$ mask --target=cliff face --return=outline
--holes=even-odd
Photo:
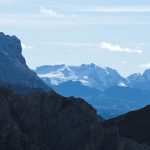
[[[131,140],[120,137],[118,133],[117,128],[105,129],[102,127],[96,114],[96,111],[89,105],[81,99],[69,98],[65,98],[53,92],[47,93],[40,92],[36,92],[23,96],[15,95],[10,91],[4,88],[0,88],[0,149],[3,150],[61,150],[112,150],[148,150],[148,148],[145,148],[141,145]]]
[[[0,81],[1,81],[13,84],[19,84],[27,86],[33,88],[41,88],[45,90],[49,88],[37,77],[37,76],[32,70],[27,67],[24,57],[22,55],[22,49],[20,40],[16,37],[14,36],[10,36],[3,34],[5,33],[0,33]]]

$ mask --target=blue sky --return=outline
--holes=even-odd
[[[75,0],[77,1],[69,0],[0,0],[0,30],[6,34],[15,35],[21,39],[23,48],[23,53],[27,61],[27,63],[32,69],[39,65],[52,64],[50,65],[64,63],[70,65],[78,65],[82,63],[95,63],[104,66],[108,66],[117,69],[122,75],[126,76],[129,74],[136,72],[143,72],[145,69],[150,68],[150,15],[150,2],[146,0],[128,0],[124,1],[116,0]]]

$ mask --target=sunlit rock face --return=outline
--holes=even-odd
[[[5,34],[1,32],[0,35],[0,81],[2,81],[13,84],[21,84],[29,87],[36,88],[48,89],[48,88],[37,76],[31,69],[29,69],[23,56],[22,55],[22,51],[21,42],[16,36],[12,36],[6,35]]]

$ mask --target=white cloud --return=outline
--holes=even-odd
[[[33,47],[29,45],[27,45],[23,43],[21,45],[23,49],[31,49],[29,50],[33,49]]]
[[[51,9],[46,8],[43,6],[41,6],[40,10],[39,10],[41,14],[42,14],[52,17],[63,17],[63,14],[58,13],[55,11]]]
[[[135,53],[143,53],[143,50],[139,49],[134,49],[123,47],[119,46],[121,45],[116,44],[112,44],[108,42],[102,42],[100,45],[101,48],[109,51],[116,52],[120,52]]]
[[[148,64],[141,64],[140,67],[143,68],[150,68],[150,63],[146,63]]]

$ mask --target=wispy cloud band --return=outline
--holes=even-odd
[[[78,11],[83,12],[87,12],[92,13],[90,12],[97,13],[149,13],[150,11],[150,7],[92,7],[94,8],[90,7],[89,8],[85,8],[75,9]]]

